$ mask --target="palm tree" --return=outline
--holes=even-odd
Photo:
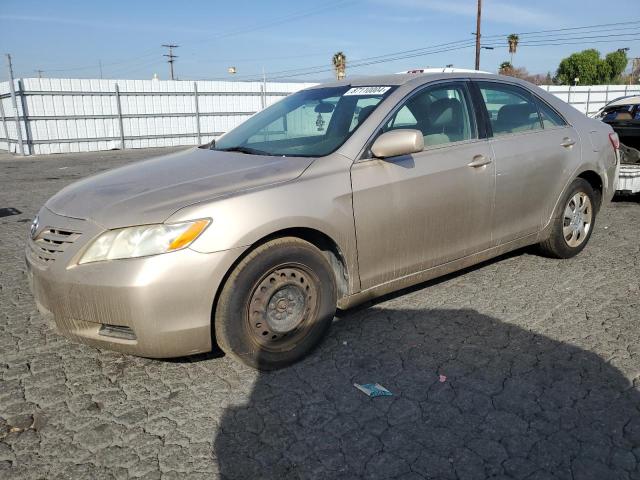
[[[512,63],[508,61],[505,61],[500,64],[499,71],[498,73],[502,75],[509,75],[513,71],[513,67]]]
[[[511,56],[511,64],[513,64],[513,56],[517,51],[517,49],[519,41],[519,36],[516,34],[511,34],[507,37],[509,49],[509,52]]]
[[[334,54],[332,58],[332,61],[334,69],[335,70],[337,79],[340,80],[344,79],[346,76],[346,65],[347,59],[345,54],[341,51]]]

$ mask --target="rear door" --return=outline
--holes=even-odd
[[[380,132],[405,128],[422,130],[425,141],[425,149],[419,153],[383,159],[368,156],[354,163],[351,170],[359,268],[362,288],[366,289],[488,248],[491,242],[494,172],[489,141],[479,137],[467,82],[448,82],[428,86],[410,96],[391,116],[382,127]]]
[[[486,107],[493,151],[496,164],[496,182],[494,224],[494,246],[538,232],[549,219],[558,198],[571,172],[571,165],[576,165],[575,156],[580,157],[581,153],[578,133],[553,108],[524,88],[516,85],[490,81],[475,82]]]

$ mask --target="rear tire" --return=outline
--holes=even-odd
[[[221,349],[229,355],[254,368],[262,370],[274,370],[288,366],[303,358],[318,345],[328,330],[335,314],[337,299],[336,282],[332,268],[322,252],[306,241],[293,237],[286,237],[265,243],[251,252],[235,267],[225,284],[218,300],[214,318],[216,339]]]
[[[539,244],[540,252],[547,257],[567,259],[575,256],[585,248],[591,236],[595,222],[599,199],[592,187],[587,181],[578,177],[570,186],[558,204],[551,223],[551,234],[547,239]]]

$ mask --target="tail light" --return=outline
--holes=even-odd
[[[620,149],[620,142],[619,137],[617,133],[610,133],[609,135],[609,139],[614,150],[616,150],[616,151]]]

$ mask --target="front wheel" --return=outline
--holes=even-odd
[[[540,243],[540,249],[545,255],[557,258],[570,258],[581,252],[588,242],[592,233],[596,214],[596,195],[590,184],[582,178],[577,178],[570,186],[559,205],[552,221],[550,238]]]
[[[264,370],[273,370],[287,366],[301,359],[313,349],[325,335],[333,319],[337,300],[336,285],[333,270],[321,251],[306,241],[291,236],[268,242],[256,248],[240,261],[227,280],[220,295],[214,317],[216,340],[224,352],[252,367]]]

